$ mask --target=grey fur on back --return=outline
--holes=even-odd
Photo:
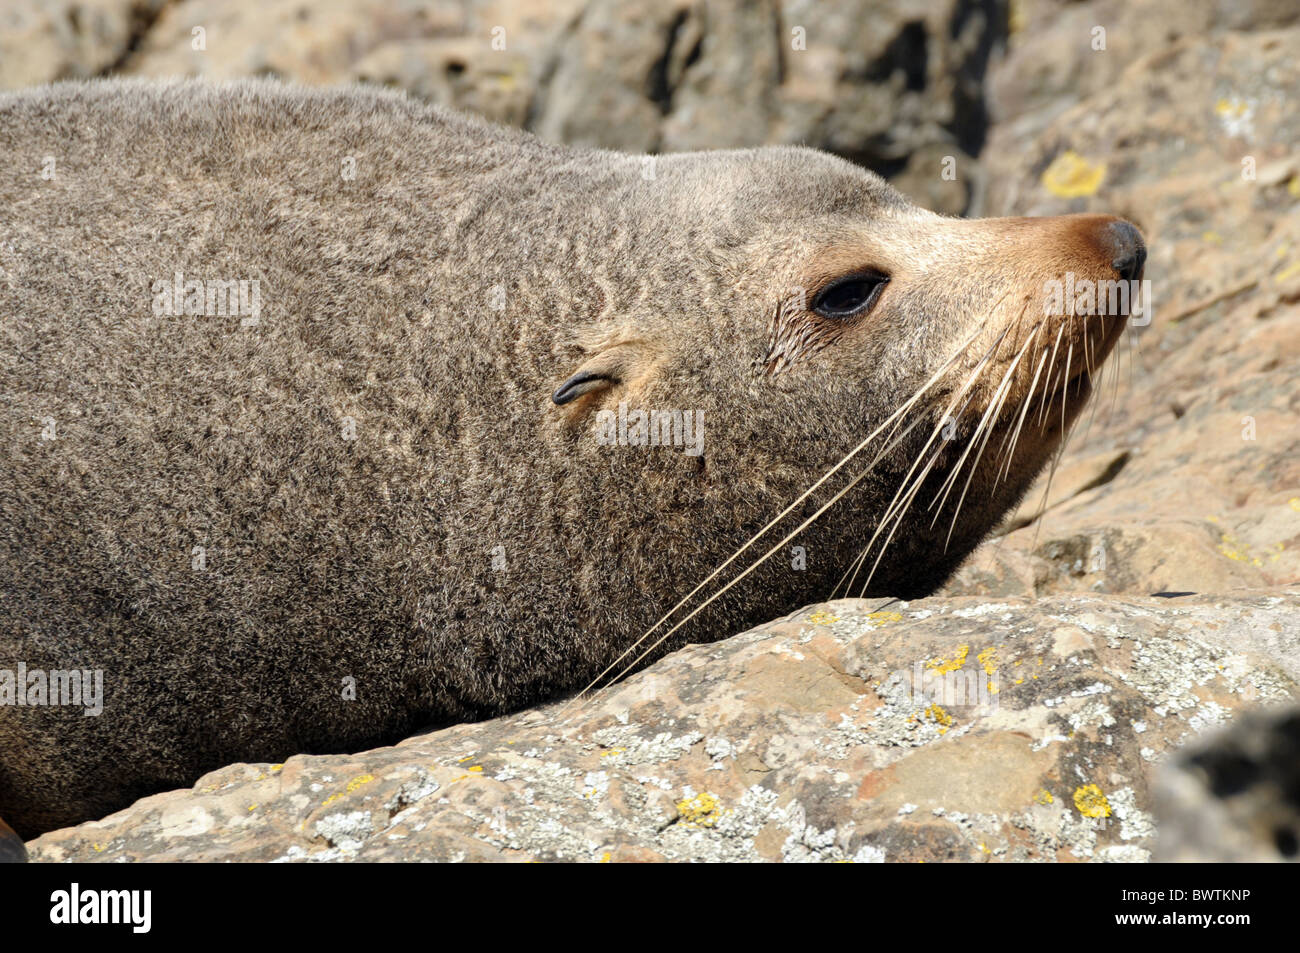
[[[911,207],[872,175],[831,157],[794,148],[656,158],[563,148],[378,90],[310,90],[254,81],[224,85],[112,81],[54,86],[0,97],[0,442],[0,667],[103,669],[105,698],[99,718],[59,707],[0,709],[0,813],[26,835],[109,811],[224,763],[370,746],[430,725],[491,715],[579,689],[687,591],[891,412],[965,335],[989,287],[983,238],[933,231],[945,221]],[[854,242],[856,228],[887,258],[942,263],[942,280],[911,285],[908,311],[852,338],[852,349],[809,351],[782,374],[759,374],[782,290],[805,281],[825,241]],[[826,595],[874,528],[907,460],[884,467],[806,534],[807,572],[776,558],[687,626],[669,645],[719,638]],[[900,536],[872,591],[916,594],[940,581],[1022,491],[1045,455],[974,507],[947,552],[919,529]],[[704,411],[705,453],[597,446],[591,413],[619,403]],[[261,317],[155,314],[155,287],[180,271],[190,281],[258,280]],[[621,382],[613,391],[558,408],[549,395],[588,360],[609,354]]]

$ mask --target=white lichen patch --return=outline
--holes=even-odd
[[[1120,836],[1124,841],[1138,839],[1147,840],[1153,837],[1155,833],[1154,819],[1148,814],[1137,807],[1135,792],[1129,786],[1109,793],[1107,798],[1114,815],[1120,822]]]
[[[318,820],[314,827],[316,835],[323,838],[331,845],[345,852],[353,852],[360,849],[366,840],[373,832],[372,816],[370,811],[353,811],[330,814]]]
[[[640,764],[659,764],[677,760],[705,737],[701,732],[692,731],[676,736],[667,731],[659,732],[649,739],[641,737],[642,726],[634,725],[617,725],[598,730],[592,734],[593,740],[611,752],[605,760],[607,767],[619,767]]]

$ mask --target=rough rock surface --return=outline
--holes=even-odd
[[[1180,750],[1156,777],[1155,796],[1158,834],[1155,859],[1162,862],[1271,862],[1300,860],[1300,707],[1252,711],[1232,720],[1229,726]]]
[[[85,79],[113,71],[122,65],[143,33],[152,25],[167,0],[10,0],[0,7],[0,90],[68,79]]]
[[[1300,699],[1297,677],[1260,650],[1253,633],[1268,632],[1281,656],[1300,659],[1300,592],[1179,603],[1171,600],[1072,595],[1035,600],[929,599],[906,604],[847,600],[826,604],[716,644],[690,647],[572,708],[556,705],[479,724],[457,726],[356,755],[294,757],[283,765],[235,765],[205,776],[191,790],[159,794],[105,819],[44,835],[28,845],[34,860],[427,860],[1142,861],[1154,847],[1150,779],[1163,752],[1248,706]]]
[[[1117,375],[1103,382],[1090,428],[1086,417],[1057,472],[1042,520],[1032,521],[1043,500],[1043,486],[1030,491],[1009,535],[977,552],[947,589],[954,593],[1002,594],[1083,590],[1150,594],[1268,588],[1300,582],[1300,207],[1300,116],[1292,101],[1300,82],[1300,28],[1181,40],[1132,65],[1121,79],[1054,120],[1038,139],[1013,149],[1000,126],[984,159],[991,169],[990,214],[1045,214],[1107,210],[1127,215],[1142,227],[1152,249],[1146,271],[1154,301],[1153,321],[1146,328],[1133,328],[1111,361]]]
[[[396,86],[426,99],[477,113],[561,141],[646,153],[771,143],[801,143],[834,151],[884,173],[901,172],[911,159],[913,174],[901,184],[933,207],[960,213],[971,198],[969,182],[987,127],[983,82],[991,54],[1005,38],[1006,13],[1000,0],[945,0],[901,5],[883,0],[847,0],[830,6],[807,0],[539,0],[535,2],[432,0],[394,4],[387,0],[237,0],[42,2],[22,0],[0,25],[0,88],[106,73],[219,78],[270,75],[312,84],[358,81]],[[961,165],[959,179],[939,177],[945,155]]]

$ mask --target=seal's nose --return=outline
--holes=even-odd
[[[1112,257],[1112,266],[1123,280],[1136,280],[1142,277],[1146,254],[1146,248],[1141,233],[1131,224],[1123,220],[1110,223],[1105,230],[1105,239],[1109,246]]]

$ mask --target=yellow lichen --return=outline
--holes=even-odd
[[[828,625],[839,621],[839,617],[830,614],[820,610],[810,615],[807,621],[813,624],[820,625]]]
[[[872,628],[877,628],[890,623],[901,621],[903,617],[901,613],[895,612],[882,612],[871,612],[863,617],[870,622]]]
[[[926,668],[931,669],[940,674],[944,674],[961,669],[964,665],[969,651],[969,645],[959,645],[951,662],[941,657],[937,657],[927,661]]]
[[[952,725],[952,717],[946,710],[937,704],[933,704],[922,713],[931,721],[945,727]]]
[[[724,814],[719,800],[715,795],[705,792],[678,802],[676,806],[682,822],[690,825],[702,827],[714,827]]]
[[[1100,818],[1112,816],[1112,810],[1108,800],[1096,784],[1090,784],[1078,787],[1073,794],[1073,800],[1076,807],[1083,816],[1091,818]]]
[[[1054,803],[1054,798],[1052,794],[1044,788],[1042,789],[1034,796],[1033,801],[1038,804],[1043,805],[1048,805]]]
[[[1249,104],[1237,99],[1220,98],[1216,103],[1215,110],[1217,115],[1226,119],[1238,119],[1244,117],[1249,111]]]
[[[1103,181],[1107,168],[1104,162],[1092,163],[1072,150],[1067,150],[1055,158],[1042,174],[1041,181],[1044,187],[1053,195],[1063,198],[1087,197],[1095,194]]]
[[[1285,268],[1276,275],[1274,280],[1279,284],[1283,284],[1300,274],[1300,262],[1296,262]]]
[[[374,776],[370,774],[365,774],[352,779],[346,786],[346,793],[352,793],[360,787],[374,780]],[[327,797],[322,803],[322,807],[327,806],[342,798],[345,792],[335,792]]]
[[[1027,17],[1024,6],[1023,0],[1012,0],[1009,4],[1007,25],[1009,34],[1014,36],[1020,33],[1024,30]]]

